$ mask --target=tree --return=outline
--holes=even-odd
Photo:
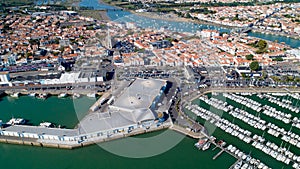
[[[251,54],[247,55],[246,54],[246,59],[249,60],[253,60],[253,55]]]
[[[271,60],[276,61],[280,61],[278,62],[283,61],[283,58],[281,57],[277,57]]]
[[[268,73],[267,75],[266,71],[262,71],[262,78],[265,79],[268,77]]]
[[[267,42],[264,40],[259,40],[257,43],[257,45],[260,50],[264,50],[267,46]]]
[[[246,78],[246,74],[245,73],[241,73],[241,74],[244,80]]]
[[[256,71],[259,69],[259,63],[257,61],[253,61],[252,63],[251,61],[250,68],[251,70]]]

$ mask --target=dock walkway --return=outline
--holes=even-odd
[[[174,125],[170,127],[170,129],[186,135],[192,138],[193,138],[197,139],[202,138],[206,136],[204,135],[203,134],[199,132],[200,133],[196,133],[192,131],[186,129],[177,125]]]
[[[225,150],[223,148],[219,153],[214,156],[213,159],[214,160],[220,156]]]

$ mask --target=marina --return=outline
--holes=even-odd
[[[261,168],[265,164],[273,168],[298,168],[300,159],[298,153],[300,148],[298,144],[299,140],[299,129],[296,127],[298,123],[298,111],[297,107],[299,100],[299,93],[283,93],[279,92],[269,93],[243,92],[235,93],[219,93],[214,92],[200,96],[198,99],[194,100],[192,105],[186,107],[188,111],[193,111],[199,118],[197,120],[209,130],[213,136],[217,137],[221,135],[215,133],[224,132],[231,135],[229,140],[236,140],[226,148],[242,157],[247,154],[243,148],[243,154],[232,149],[232,145],[242,142],[246,143],[248,151],[252,151],[251,156],[260,160],[263,164],[257,163],[256,167],[260,166]],[[267,160],[261,159],[256,155],[263,153],[268,156]],[[271,166],[274,164],[267,161],[272,159],[276,161],[277,167]],[[248,164],[245,168],[254,167],[253,164]]]

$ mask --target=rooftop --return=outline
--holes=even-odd
[[[84,130],[79,132],[93,133],[99,131],[105,131],[114,129],[118,129],[133,126],[144,121],[152,120],[156,119],[156,113],[150,109],[151,104],[155,101],[156,96],[160,95],[161,88],[166,85],[166,80],[150,79],[136,79],[134,82],[124,89],[122,94],[115,100],[114,104],[110,106],[107,112],[92,113],[88,115],[81,121],[79,126]]]
[[[15,125],[16,126],[11,126],[7,128],[6,127],[3,131],[19,132],[22,133],[34,133],[40,135],[47,135],[64,136],[74,136],[78,134],[78,131],[75,129],[70,129],[52,128],[47,128],[39,126]]]
[[[156,96],[158,96],[162,87],[166,84],[166,80],[148,79],[136,79],[130,86],[125,89],[121,96],[117,98],[113,106],[114,107],[131,111],[131,110],[138,109],[149,108],[153,102]]]

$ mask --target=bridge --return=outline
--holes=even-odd
[[[245,27],[232,29],[230,32],[231,34],[234,33],[247,33],[251,31],[253,26],[247,26]]]

